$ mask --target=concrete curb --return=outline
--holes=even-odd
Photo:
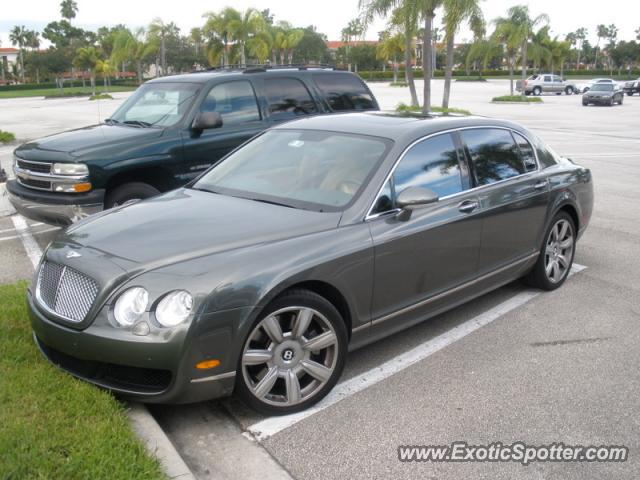
[[[542,105],[545,103],[543,102],[521,102],[501,101],[492,101],[489,103],[496,104],[500,104],[521,105]]]
[[[137,403],[129,403],[128,416],[133,430],[146,446],[147,450],[159,460],[164,471],[168,477],[172,479],[189,480],[197,480],[172,443],[165,433],[144,405]]]

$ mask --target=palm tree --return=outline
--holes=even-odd
[[[398,56],[402,55],[406,47],[404,34],[398,33],[392,35],[387,32],[385,32],[381,42],[379,42],[376,48],[376,57],[384,61],[385,64],[391,60],[393,63],[393,82],[398,83]]]
[[[197,58],[199,54],[200,45],[202,44],[203,38],[202,29],[198,28],[199,27],[195,27],[190,30],[189,40],[190,39],[194,46],[195,54]]]
[[[607,27],[603,24],[599,24],[596,28],[597,32],[597,36],[598,40],[595,49],[595,69],[599,68],[598,67],[598,57],[600,42],[602,38],[606,38],[608,34]]]
[[[160,62],[162,70],[162,76],[167,75],[166,52],[166,40],[170,35],[174,34],[178,31],[178,27],[172,22],[166,24],[159,18],[155,18],[149,27],[148,35],[157,38],[160,44]]]
[[[27,30],[25,33],[25,46],[31,49],[32,52],[35,52],[40,46],[40,32],[33,30]],[[39,70],[36,66],[36,83],[40,83]]]
[[[114,60],[114,63],[119,64],[125,61],[131,61],[135,64],[138,78],[138,83],[143,83],[142,70],[143,62],[152,54],[157,50],[157,45],[152,41],[147,41],[144,29],[140,28],[134,33],[126,29],[119,31],[114,40],[114,45],[111,58]]]
[[[524,83],[527,77],[527,53],[529,42],[536,26],[543,22],[549,22],[549,17],[545,14],[538,15],[537,17],[531,18],[528,6],[524,5],[518,5],[508,9],[506,18],[498,19],[500,23],[508,25],[511,33],[511,41],[518,43],[522,62],[522,83]],[[523,87],[520,94],[525,97],[525,91]],[[513,88],[513,80],[511,86]],[[511,94],[513,95],[513,89]]]
[[[220,60],[223,66],[229,64],[230,51],[229,47],[233,40],[230,24],[233,19],[237,19],[239,15],[238,11],[230,7],[226,7],[219,13],[213,12],[209,12],[203,15],[206,20],[203,30],[203,34],[207,41],[206,51],[209,62],[212,66]]]
[[[580,60],[584,42],[587,37],[588,32],[586,28],[582,27],[577,29],[574,35],[576,40],[577,58],[577,62],[576,66],[578,70],[580,67]]]
[[[91,84],[92,93],[94,96],[96,92],[95,75],[95,69],[100,59],[97,51],[95,47],[82,47],[77,50],[76,55],[73,61],[75,67],[89,72]]]
[[[506,54],[510,83],[510,95],[514,95],[514,80],[513,75],[516,58],[520,44],[520,38],[516,28],[513,23],[506,18],[499,18],[494,21],[495,25],[495,29],[492,35],[491,41],[502,45],[504,53]]]
[[[449,104],[453,66],[454,48],[455,44],[454,39],[456,33],[463,23],[468,22],[473,32],[476,39],[482,37],[485,32],[485,21],[480,6],[481,0],[444,0],[444,21],[445,29],[446,51],[445,79],[442,106],[445,110]]]
[[[22,26],[14,26],[9,35],[10,40],[12,44],[17,45],[19,50],[20,68],[20,76],[23,83],[25,82],[24,59],[24,48],[27,42],[28,38],[28,31],[24,25]]]
[[[239,12],[230,8],[227,13],[227,22],[228,30],[239,46],[240,52],[241,65],[246,66],[246,46],[248,41],[257,34],[266,30],[266,23],[263,15],[257,9],[249,8],[243,12]]]
[[[78,10],[77,2],[74,0],[62,0],[60,4],[60,10],[61,16],[65,19],[69,21],[76,17]]]
[[[413,0],[396,1],[392,0],[359,0],[359,7],[362,12],[362,21],[366,27],[377,16],[387,16],[391,11],[392,15],[391,24],[396,27],[402,28],[405,40],[404,54],[405,72],[405,78],[410,90],[411,102],[411,106],[418,107],[418,101],[412,65],[413,63],[413,40],[417,34],[418,26],[418,20],[420,16],[419,1]]]
[[[257,59],[259,64],[265,63],[268,58],[272,48],[273,39],[267,30],[257,33],[248,39],[246,46],[249,54]]]
[[[109,77],[117,72],[117,63],[110,59],[99,59],[96,63],[95,69],[97,73],[102,74],[103,78],[104,91],[107,92],[109,83]]]
[[[529,55],[533,63],[534,74],[538,69],[541,65],[549,64],[551,53],[549,46],[551,40],[549,34],[550,27],[547,24],[532,35],[529,46]]]
[[[284,45],[287,52],[289,66],[293,63],[293,54],[295,49],[298,45],[304,36],[304,31],[301,29],[293,29],[286,33]]]

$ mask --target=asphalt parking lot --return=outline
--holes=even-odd
[[[184,406],[152,407],[153,413],[198,478],[287,478],[546,479],[640,478],[640,370],[640,164],[640,96],[625,97],[622,107],[582,107],[579,96],[544,96],[544,105],[492,105],[490,98],[508,92],[508,82],[499,80],[484,84],[458,83],[453,85],[452,106],[465,108],[476,114],[511,119],[531,128],[558,152],[590,168],[594,175],[596,202],[591,225],[577,246],[575,273],[562,288],[550,293],[535,292],[517,282],[421,324],[349,355],[341,382],[334,392],[313,409],[293,417],[265,418],[250,411],[234,399]],[[407,463],[398,461],[398,445],[444,445],[454,441],[479,444],[523,442],[537,446],[558,442],[574,445],[626,445],[629,449],[629,461],[622,463],[572,463],[538,462],[525,467],[517,463]],[[69,128],[86,125],[109,115],[126,95],[118,94],[116,100],[95,104],[84,99],[48,100],[27,99],[0,101],[0,125],[24,140]],[[33,261],[58,230],[13,216],[0,217],[0,283],[31,278]],[[409,99],[407,90],[374,83],[372,89],[385,109]],[[8,170],[11,148],[0,148],[1,165]],[[443,82],[435,81],[434,101],[439,100]]]

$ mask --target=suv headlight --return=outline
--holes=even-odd
[[[125,291],[116,301],[114,309],[114,316],[117,322],[120,326],[127,327],[132,325],[141,318],[146,310],[148,303],[148,294],[147,290],[141,287],[134,287]]]
[[[88,175],[89,171],[87,165],[80,163],[54,163],[52,167],[52,173],[56,175]]]
[[[155,315],[158,322],[164,327],[173,327],[178,325],[184,321],[189,315],[192,309],[193,301],[191,294],[183,290],[179,290],[168,293],[164,296],[156,308]]]

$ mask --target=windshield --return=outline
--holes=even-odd
[[[144,127],[159,126],[165,127],[174,125],[180,121],[188,110],[197,94],[199,85],[190,83],[147,83],[138,88],[117,111],[108,119],[113,122]]]
[[[612,84],[600,83],[593,86],[592,91],[613,91],[614,87]]]
[[[265,133],[232,154],[197,181],[192,188],[293,207],[322,211],[336,211],[344,208],[351,202],[367,182],[390,145],[390,140],[374,137],[313,130],[274,130]]]

